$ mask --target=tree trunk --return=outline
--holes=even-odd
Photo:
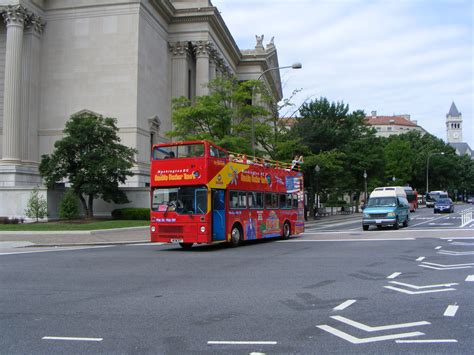
[[[79,194],[78,196],[83,208],[86,219],[88,217],[89,211],[87,204],[83,196],[81,195],[83,194]]]
[[[93,200],[94,198],[92,194],[88,196],[88,208],[89,212],[87,218],[93,218]]]

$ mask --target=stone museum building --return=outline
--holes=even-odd
[[[208,0],[0,0],[0,11],[3,19],[0,32],[0,216],[23,216],[32,188],[39,186],[42,195],[47,197],[50,216],[55,216],[61,190],[46,191],[37,170],[41,155],[52,153],[55,141],[62,138],[65,122],[73,115],[85,110],[105,116],[117,118],[122,143],[138,150],[133,170],[135,175],[123,186],[132,202],[129,206],[149,207],[148,189],[150,148],[152,144],[167,141],[165,133],[171,128],[171,102],[173,97],[185,96],[189,98],[208,94],[206,83],[218,76],[233,75],[240,80],[257,79],[266,69],[278,67],[278,56],[273,40],[264,45],[262,36],[257,36],[255,48],[245,50],[239,49],[216,7]],[[283,96],[278,69],[267,72],[262,78],[278,101]],[[95,205],[96,214],[108,214],[115,206],[98,201]]]

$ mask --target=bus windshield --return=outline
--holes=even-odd
[[[448,196],[446,193],[438,192],[430,192],[430,193],[426,195],[426,200],[432,202],[436,202],[438,199],[443,198],[448,198]]]
[[[396,198],[394,197],[376,197],[372,198],[369,198],[368,205],[368,207],[395,207],[396,205]]]
[[[195,144],[175,145],[155,147],[153,150],[153,159],[156,160],[175,158],[187,158],[200,157],[204,156],[205,148],[204,144],[200,143]]]
[[[176,212],[179,214],[207,214],[207,189],[203,186],[186,186],[184,187],[160,188],[153,189],[152,194],[152,201],[151,206],[153,211],[158,212]]]

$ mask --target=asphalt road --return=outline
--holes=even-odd
[[[254,242],[235,249],[219,246],[198,246],[187,252],[174,245],[142,245],[79,249],[65,248],[57,252],[0,255],[0,353],[14,354],[37,353],[162,353],[171,354],[194,353],[372,353],[446,353],[469,354],[474,347],[474,233],[472,229],[446,230],[434,237],[429,232],[404,229],[397,231],[310,233],[285,241]]]
[[[474,212],[474,206],[467,204],[456,204],[454,213],[449,213],[435,214],[433,208],[424,208],[417,209],[415,213],[410,213],[410,219],[409,226],[401,229],[416,230],[441,230],[458,229],[460,228],[468,230],[474,229],[474,220],[462,226],[462,214],[466,212]],[[351,218],[348,220],[335,223],[333,222],[325,222],[324,218],[316,221],[308,221],[306,229],[307,232],[314,232],[321,231],[325,232],[336,231],[362,231],[362,217],[359,213],[358,218]],[[372,226],[367,234],[378,230]],[[383,227],[384,231],[392,229],[390,227]]]

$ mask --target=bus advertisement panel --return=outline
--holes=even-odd
[[[287,238],[291,235],[296,235],[304,231],[303,174],[288,164],[260,159],[248,159],[242,155],[234,155],[207,141],[194,141],[154,145],[151,166],[151,242],[179,243],[183,248],[188,248],[195,244],[205,243],[209,244],[225,242],[235,246],[246,240],[276,237]]]

